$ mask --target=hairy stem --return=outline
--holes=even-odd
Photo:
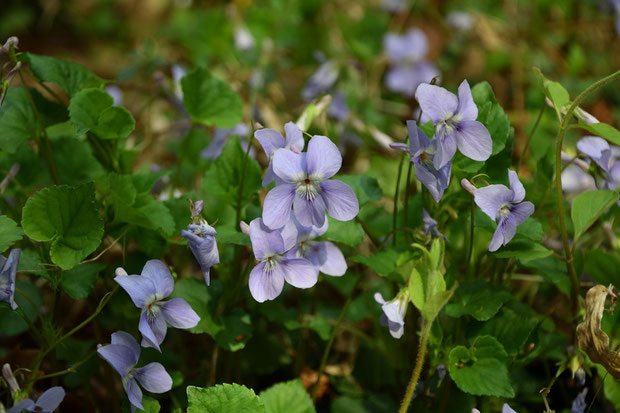
[[[433,320],[427,320],[424,325],[420,339],[419,349],[417,355],[416,362],[402,403],[398,412],[401,413],[406,413],[407,411],[416,387],[420,377],[426,354],[428,340]]]
[[[397,227],[397,221],[398,203],[400,183],[402,171],[402,168],[405,157],[402,155],[399,164],[397,177],[394,198],[393,222],[393,227],[394,231]],[[393,236],[392,243],[394,247],[396,244],[396,232],[394,232]]]
[[[590,94],[604,85],[619,78],[620,78],[620,70],[594,83],[581,93],[577,97],[572,103],[563,118],[556,138],[555,151],[556,202],[560,221],[560,225],[563,244],[566,261],[566,265],[571,281],[571,304],[573,317],[576,318],[579,308],[579,302],[578,302],[580,283],[573,265],[573,256],[569,241],[565,218],[565,211],[563,203],[561,171],[562,173],[561,155],[563,142],[566,132],[569,128],[569,123],[575,110],[582,101]]]

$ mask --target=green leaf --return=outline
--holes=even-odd
[[[250,316],[240,308],[235,308],[228,314],[224,315],[221,319],[222,326],[214,337],[217,344],[225,350],[233,352],[243,349],[252,336],[253,328]]]
[[[597,282],[603,285],[618,284],[617,272],[620,267],[620,257],[617,253],[609,252],[603,249],[598,248],[586,252],[584,261],[585,267],[585,271]]]
[[[0,149],[6,151],[10,154],[15,153],[22,143],[29,139],[35,139],[39,137],[41,133],[41,128],[35,113],[28,97],[26,89],[20,86],[8,89],[3,103],[0,107],[0,141]]]
[[[428,262],[423,262],[413,268],[409,280],[409,292],[411,300],[416,307],[420,310],[424,307],[429,298],[442,291],[445,291],[446,287],[445,281],[442,273],[429,267]]]
[[[100,263],[91,262],[82,264],[68,271],[63,271],[62,275],[61,284],[65,292],[73,299],[82,299],[87,297],[92,291],[95,285],[98,275],[107,265]]]
[[[337,242],[353,247],[357,246],[363,241],[365,234],[364,230],[360,224],[354,220],[348,221],[338,221],[328,216],[328,229],[323,238],[330,241]]]
[[[590,132],[595,135],[603,138],[616,145],[620,145],[620,132],[612,126],[604,123],[598,123],[588,124],[580,120],[579,119],[577,126]]]
[[[368,256],[356,255],[350,258],[350,260],[364,264],[381,276],[386,277],[396,270],[397,265],[397,261],[401,253],[393,249],[387,249]]]
[[[514,397],[514,391],[510,383],[506,363],[507,355],[502,345],[494,338],[490,336],[480,336],[475,341],[471,348],[460,346],[454,347],[449,353],[449,371],[452,379],[462,391],[475,395],[484,395],[509,398]]]
[[[538,78],[539,84],[545,95],[552,103],[556,111],[558,118],[562,119],[563,107],[570,102],[570,96],[568,92],[560,83],[547,79],[538,68],[534,67],[534,71]]]
[[[494,316],[505,302],[509,301],[512,297],[511,293],[503,287],[495,286],[485,281],[479,280],[465,282],[459,286],[454,295],[453,301],[446,306],[446,314],[456,318],[465,315],[470,315],[480,321],[485,321]]]
[[[546,257],[552,254],[552,251],[540,244],[532,241],[526,238],[516,237],[514,239],[494,253],[491,254],[498,258],[509,258],[513,257],[518,259],[523,262]]]
[[[239,187],[241,183],[241,175],[245,172],[241,201],[242,205],[248,204],[262,186],[261,169],[258,163],[252,157],[247,157],[240,144],[239,137],[234,134],[228,141],[221,154],[206,173],[203,185],[205,192],[215,195],[222,200],[235,206],[238,203]]]
[[[16,242],[22,239],[23,235],[23,231],[22,230],[15,221],[4,215],[0,215],[0,253],[4,252]]]
[[[336,178],[342,181],[349,185],[353,190],[358,199],[360,208],[361,208],[368,203],[381,200],[382,196],[382,191],[378,183],[377,179],[364,174],[360,174],[356,175],[340,175]]]
[[[231,226],[221,225],[216,228],[217,234],[216,239],[218,244],[231,244],[245,246],[250,246],[251,242],[249,237],[241,232],[237,231]]]
[[[104,232],[103,222],[99,216],[95,202],[95,187],[91,182],[77,187],[61,186],[48,187],[34,194],[26,203],[23,209],[22,226],[26,235],[37,241],[51,241],[50,255],[53,262],[65,270],[73,268],[98,247]]]
[[[214,320],[214,311],[211,311],[210,307],[214,302],[215,298],[212,294],[213,290],[205,285],[204,281],[193,278],[184,278],[179,280],[175,283],[174,290],[170,297],[172,298],[179,297],[185,299],[192,308],[200,317],[199,323],[194,327],[188,330],[193,333],[207,333],[213,337],[223,328],[222,324]]]
[[[331,325],[328,319],[322,316],[314,315],[308,323],[308,327],[316,332],[322,340],[327,341],[331,335],[332,329]]]
[[[144,408],[143,412],[146,413],[159,413],[160,409],[161,409],[160,404],[158,401],[152,398],[148,397],[143,397],[142,402],[141,402]]]
[[[478,108],[478,115],[477,120],[483,124],[488,129],[493,141],[492,156],[501,152],[505,147],[508,139],[512,132],[512,128],[506,114],[499,103],[495,98],[492,88],[488,82],[485,81],[475,84],[472,90],[472,96]]]
[[[572,204],[571,213],[571,217],[573,222],[575,235],[573,236],[576,243],[577,239],[608,209],[618,200],[618,192],[607,190],[598,190],[596,191],[586,191],[575,198]]]
[[[44,82],[52,82],[58,85],[71,97],[84,88],[93,87],[100,87],[105,83],[104,80],[95,75],[84,67],[78,64],[65,61],[51,57],[37,55],[30,53],[25,53],[21,60],[28,62],[31,70],[38,79]]]
[[[80,135],[90,131],[103,139],[115,139],[127,137],[135,128],[135,121],[130,112],[126,109],[121,107],[113,106],[113,98],[102,89],[94,88],[89,88],[81,91],[71,98],[69,106],[69,112],[70,118],[75,127],[75,131],[76,135]]]
[[[432,322],[452,297],[456,287],[456,283],[450,290],[444,291],[440,291],[433,295],[428,298],[425,303],[421,310],[421,314],[428,322]]]
[[[224,412],[247,413],[266,413],[266,408],[254,391],[242,385],[236,384],[219,384],[208,388],[202,388],[191,386],[187,386],[188,406],[187,413],[220,413]]]
[[[227,83],[212,76],[209,72],[204,69],[198,68],[180,80],[183,92],[183,101],[185,108],[192,119],[196,122],[208,125],[215,125],[221,128],[231,128],[241,122],[243,109],[241,97],[233,91]]]
[[[278,383],[263,391],[259,395],[261,400],[264,404],[266,409],[266,413],[315,413],[316,410],[308,393],[303,386],[301,380],[297,379],[286,382]]]

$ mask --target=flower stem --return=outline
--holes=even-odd
[[[398,412],[401,413],[406,413],[407,411],[416,387],[420,377],[426,354],[427,344],[433,320],[426,320],[421,334],[419,348],[414,368],[402,403]]]
[[[397,245],[396,244],[396,234],[395,230],[397,227],[397,221],[398,203],[400,183],[402,171],[402,168],[405,157],[401,155],[401,159],[399,163],[398,171],[395,190],[394,199],[393,222],[393,228],[394,232],[392,242],[393,246]]]
[[[349,294],[346,301],[332,330],[330,337],[326,346],[323,353],[321,361],[316,380],[313,387],[312,393],[312,397],[313,403],[316,399],[318,394],[320,379],[322,375],[326,365],[327,359],[334,341],[336,333],[338,331],[351,300],[355,286],[354,286]],[[357,285],[357,281],[355,284]]]
[[[474,234],[475,210],[474,202],[474,198],[471,196],[470,207],[470,220],[469,241],[469,245],[466,266],[465,271],[469,274],[469,269],[471,262],[473,252]]]
[[[17,287],[15,287],[15,292],[16,292],[26,299],[35,311],[40,319],[42,319],[42,315],[37,305],[32,299],[32,298],[28,296],[25,292]]]
[[[572,103],[563,118],[556,138],[555,151],[555,167],[556,189],[556,202],[559,215],[561,232],[566,261],[566,265],[571,281],[571,305],[573,317],[576,318],[579,308],[579,301],[578,303],[580,283],[574,268],[572,251],[569,242],[565,219],[565,211],[563,203],[561,171],[562,173],[561,155],[563,142],[566,132],[569,128],[569,122],[574,112],[578,106],[588,95],[604,85],[619,78],[620,78],[620,70],[594,83],[581,93],[577,97]]]
[[[89,353],[86,357],[79,361],[75,363],[70,367],[64,370],[45,375],[43,375],[33,379],[33,382],[44,379],[55,377],[74,372],[79,367],[83,364],[87,362],[97,351],[92,351],[94,352]]]
[[[531,140],[542,118],[546,108],[546,105],[543,101],[543,104],[539,112],[538,116],[532,129],[529,134],[524,147],[518,161],[516,169],[517,173],[519,171],[523,158],[524,158],[528,148]]]
[[[404,227],[408,228],[409,227],[408,216],[408,208],[409,192],[411,175],[413,163],[409,162],[408,166],[406,182],[405,190],[404,209]]]

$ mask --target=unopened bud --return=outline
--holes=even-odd
[[[191,202],[190,206],[190,210],[192,215],[192,217],[200,216],[201,213],[204,205],[203,200],[199,200],[197,201],[189,201]]]
[[[115,271],[115,276],[127,276],[128,274],[122,267],[118,267]]]
[[[468,180],[465,178],[464,177],[461,181],[461,186],[468,192],[473,195],[477,188]]]
[[[248,224],[246,222],[242,221],[241,221],[239,225],[242,233],[249,236],[250,234],[250,228]]]
[[[16,379],[9,364],[5,363],[2,368],[2,374],[7,383],[11,393],[19,392],[20,389]]]
[[[7,52],[10,50],[11,44],[16,48],[18,45],[19,41],[17,37],[15,36],[10,36],[0,50],[0,54]]]

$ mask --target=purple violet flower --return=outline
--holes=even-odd
[[[340,276],[344,275],[347,269],[347,264],[343,254],[336,245],[328,241],[315,241],[314,239],[323,235],[328,230],[328,221],[325,220],[324,225],[320,228],[313,226],[308,227],[300,224],[295,217],[294,213],[291,212],[290,219],[288,223],[281,229],[281,233],[286,245],[291,243],[295,245],[285,256],[292,258],[298,257],[307,259],[316,267],[318,271],[331,276]]]
[[[474,25],[474,18],[470,13],[462,11],[454,11],[449,13],[446,17],[446,22],[450,28],[454,29],[458,31],[469,31]]]
[[[263,220],[266,226],[272,229],[277,229],[283,227],[289,219],[291,205],[299,223],[305,226],[311,226],[322,227],[325,221],[325,208],[332,218],[341,221],[347,221],[353,219],[359,211],[358,201],[352,189],[342,181],[329,179],[337,173],[342,163],[342,157],[335,144],[327,137],[314,135],[309,143],[307,152],[298,154],[291,151],[281,150],[275,152],[273,159],[273,170],[276,176],[284,182],[272,189],[265,198],[263,208]]]
[[[598,182],[599,188],[606,190],[615,190],[620,187],[620,161],[614,158],[614,151],[617,147],[610,146],[608,142],[602,138],[594,136],[585,136],[577,142],[577,149],[589,157],[600,167],[603,172],[603,179]],[[617,204],[620,206],[620,200]]]
[[[505,245],[515,236],[517,226],[524,222],[533,213],[535,209],[534,205],[528,201],[522,202],[525,196],[525,190],[518,177],[515,171],[508,170],[510,189],[503,185],[496,184],[476,189],[474,193],[474,201],[480,207],[482,211],[497,223],[497,228],[491,240],[489,247],[489,251],[496,251],[500,246]]]
[[[247,150],[249,143],[247,139],[250,129],[244,123],[240,123],[232,128],[228,128],[224,129],[220,128],[215,128],[212,139],[209,145],[201,151],[200,156],[204,159],[216,159],[220,156],[227,141],[230,136],[235,135],[239,136],[241,145],[243,150]]]
[[[505,404],[502,407],[502,413],[516,413],[516,411],[511,408],[507,403],[503,403]]]
[[[311,100],[332,88],[338,77],[338,68],[334,61],[326,60],[321,64],[317,70],[309,79],[301,92],[303,99],[307,100]]]
[[[376,302],[381,304],[383,313],[380,319],[381,325],[387,325],[392,336],[397,339],[401,338],[404,332],[404,318],[407,310],[408,302],[408,298],[406,294],[399,293],[395,298],[390,301],[385,301],[381,293],[377,292],[374,296]]]
[[[428,138],[417,125],[415,121],[409,120],[407,124],[409,139],[409,145],[402,143],[394,143],[390,144],[391,149],[401,150],[409,153],[410,157],[410,161],[414,163],[415,174],[418,179],[429,191],[436,203],[440,201],[445,190],[449,185],[451,170],[451,161],[449,161],[438,170],[435,166],[436,159],[435,150],[436,141],[430,141]]]
[[[405,35],[399,35],[392,33],[387,33],[384,37],[384,50],[391,65],[386,74],[386,85],[389,90],[400,93],[407,97],[413,97],[418,86],[425,82],[430,82],[434,77],[439,76],[439,72],[435,65],[429,62],[423,61],[428,49],[428,42],[426,36],[422,30],[415,28],[410,28]]]
[[[332,97],[332,100],[327,110],[327,115],[341,122],[346,121],[350,113],[350,109],[347,104],[347,98],[346,94],[342,91],[335,92]]]
[[[250,237],[255,258],[260,262],[251,270],[249,281],[250,292],[256,301],[261,302],[274,299],[281,293],[285,281],[297,288],[309,288],[315,285],[318,279],[318,269],[308,260],[304,258],[290,257],[284,254],[294,246],[292,238],[284,239],[280,231],[270,229],[263,223],[261,218],[257,218],[250,222]]]
[[[29,398],[21,401],[9,409],[8,409],[7,413],[19,413],[23,411],[35,413],[51,413],[58,407],[65,397],[65,392],[63,388],[59,386],[50,388],[46,391],[38,398],[36,402]]]
[[[416,93],[418,101],[423,112],[429,115],[436,127],[435,138],[437,142],[434,163],[436,169],[440,169],[450,161],[456,152],[457,146],[463,155],[477,161],[486,161],[492,153],[492,140],[489,132],[481,122],[476,121],[478,109],[474,102],[468,82],[464,80],[458,88],[458,97],[444,88],[424,83],[419,86]]]
[[[114,279],[129,295],[136,306],[142,310],[139,325],[139,330],[142,334],[143,338],[141,345],[145,347],[152,347],[161,352],[159,345],[163,342],[167,331],[167,323],[176,328],[185,329],[195,327],[201,319],[183,298],[174,298],[167,301],[162,300],[171,294],[174,288],[174,280],[167,266],[159,260],[148,260],[143,269],[141,275],[118,275]]]
[[[0,301],[8,303],[11,307],[12,310],[16,310],[18,306],[14,300],[16,276],[21,251],[18,247],[10,251],[8,259],[1,255],[0,256]]]
[[[304,148],[305,143],[300,128],[293,122],[287,122],[284,127],[285,128],[286,140],[278,130],[266,128],[255,131],[254,135],[263,148],[269,161],[269,164],[262,183],[263,187],[269,185],[276,177],[273,171],[273,157],[276,151],[281,148],[289,150],[296,153],[300,153]]]
[[[588,392],[588,388],[586,387],[581,391],[573,401],[571,407],[571,413],[583,413],[587,410],[586,409],[588,406],[585,400]]]
[[[427,209],[422,208],[423,216],[422,222],[423,220],[424,230],[426,235],[430,235],[431,231],[437,237],[443,237],[447,241],[448,241],[447,237],[443,234],[439,232],[437,228],[438,222],[431,217],[426,210]]]
[[[152,393],[163,393],[169,391],[172,387],[172,379],[163,366],[157,362],[150,363],[140,368],[135,367],[138,362],[141,350],[137,342],[133,336],[123,331],[118,331],[111,334],[111,344],[103,346],[98,346],[97,353],[113,367],[120,375],[122,379],[122,383],[132,407],[132,413],[136,409],[145,410],[141,403],[143,394],[138,383],[145,389]]]

